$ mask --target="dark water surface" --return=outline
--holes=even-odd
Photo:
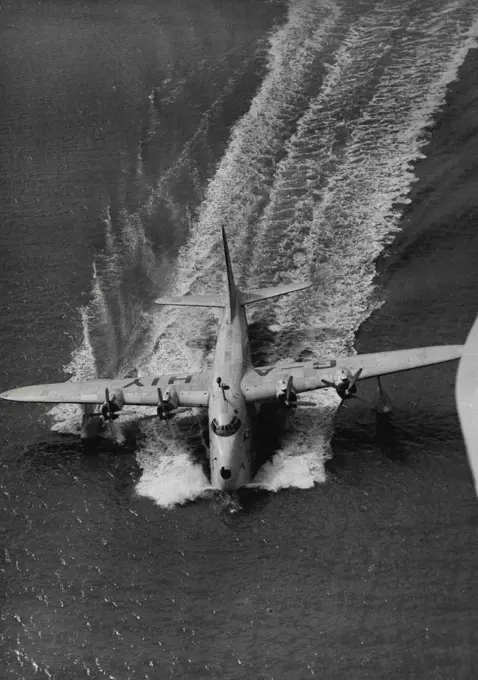
[[[0,202],[1,206],[0,392],[16,385],[140,372],[162,372],[208,365],[216,320],[203,312],[157,311],[151,302],[159,292],[219,289],[224,275],[218,238],[221,224],[229,230],[235,270],[241,283],[251,287],[313,278],[314,290],[252,312],[256,359],[267,363],[292,356],[319,356],[351,351],[366,352],[463,341],[478,311],[477,158],[477,17],[474,2],[349,2],[105,1],[4,3],[1,26]],[[188,414],[178,421],[176,439],[155,422],[130,418],[119,433],[86,453],[77,437],[77,410],[1,403],[2,591],[0,669],[4,678],[288,678],[476,678],[478,669],[477,604],[478,513],[453,397],[456,365],[445,365],[383,380],[394,404],[394,417],[378,421],[360,404],[346,406],[334,419],[335,395],[316,395],[319,407],[298,415],[281,433],[270,420],[261,446],[274,454],[258,473],[257,486],[240,494],[244,511],[230,516],[209,494],[201,462],[206,456],[199,416]],[[365,384],[360,394],[372,398],[375,386]]]

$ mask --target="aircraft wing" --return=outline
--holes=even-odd
[[[245,373],[241,386],[247,402],[253,402],[268,401],[276,398],[276,388],[279,380],[288,380],[292,375],[294,388],[297,393],[326,387],[321,379],[333,382],[339,370],[347,369],[353,374],[362,369],[359,380],[400,372],[457,359],[462,355],[463,345],[449,345],[392,351],[326,359],[320,361],[281,363],[276,365],[256,368],[252,367]]]
[[[179,400],[179,406],[190,407],[207,407],[208,403],[211,378],[210,370],[198,373],[155,376],[144,376],[139,378],[107,379],[28,386],[10,390],[1,394],[1,398],[14,401],[45,403],[61,403],[102,404],[105,400],[105,388],[109,389],[110,393],[121,390],[123,394],[125,404],[134,405],[158,405],[158,387],[163,391],[174,386]]]

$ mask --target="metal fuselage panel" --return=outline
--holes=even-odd
[[[214,357],[212,382],[210,390],[209,409],[210,459],[211,482],[214,487],[228,491],[235,490],[251,481],[253,469],[252,450],[252,439],[250,409],[247,405],[241,390],[241,382],[245,372],[251,366],[250,348],[246,315],[243,307],[236,303],[236,309],[231,322],[229,310],[226,309],[220,325]],[[240,427],[232,434],[221,436],[215,433],[212,425],[213,421],[221,427],[230,424],[234,419],[239,419]],[[218,382],[218,377],[226,388],[222,389]]]

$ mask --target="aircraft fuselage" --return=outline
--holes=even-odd
[[[218,334],[213,365],[213,376],[209,394],[209,425],[211,484],[216,488],[228,491],[232,491],[241,487],[251,481],[253,470],[252,439],[252,407],[247,404],[241,390],[241,382],[244,374],[251,364],[250,347],[247,322],[244,307],[236,302],[232,321],[230,310],[225,308]]]

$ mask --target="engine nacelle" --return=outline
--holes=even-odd
[[[354,376],[352,374],[348,369],[342,369],[335,375],[335,385],[338,396],[343,399],[349,397],[357,392],[357,388],[354,383],[350,389],[350,386]]]
[[[164,393],[160,393],[157,408],[158,417],[162,420],[170,419],[176,414],[172,411],[176,411],[179,405],[179,398],[175,388],[173,387],[168,387]]]
[[[115,389],[110,393],[107,388],[105,391],[105,401],[102,405],[101,410],[102,417],[106,420],[116,420],[119,416],[118,412],[123,409],[125,401],[123,391],[120,389]]]
[[[179,404],[179,398],[176,389],[173,387],[168,387],[163,394],[163,403],[170,405],[170,410],[178,408]]]

